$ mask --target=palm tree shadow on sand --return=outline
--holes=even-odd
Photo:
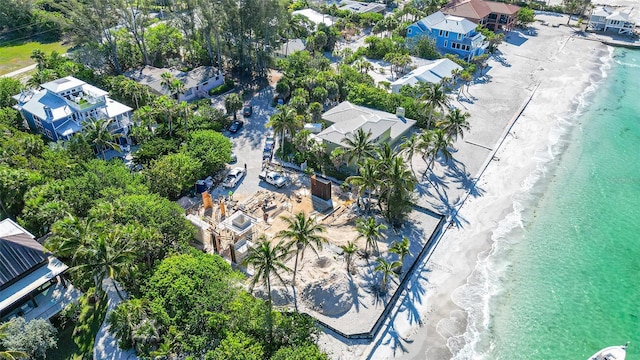
[[[464,189],[470,195],[474,197],[478,197],[484,195],[485,191],[481,188],[477,187],[478,178],[471,177],[471,174],[467,172],[464,164],[454,159],[450,163],[445,171],[445,175],[447,178],[451,178],[453,182],[459,184],[459,188]]]

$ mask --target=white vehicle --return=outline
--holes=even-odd
[[[231,188],[235,187],[238,183],[245,175],[245,170],[242,168],[238,167],[233,169],[227,174],[227,176],[224,181],[223,180],[222,186],[226,188]]]
[[[588,360],[624,360],[626,356],[626,350],[629,343],[628,343],[623,346],[614,346],[605,348],[599,351],[595,354],[588,358]]]
[[[279,173],[274,171],[270,171],[268,172],[264,171],[259,174],[259,178],[264,181],[278,188],[282,188],[284,186],[288,183],[288,179]]]

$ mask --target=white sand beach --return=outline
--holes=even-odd
[[[470,341],[465,337],[465,330],[478,328],[482,324],[470,323],[465,310],[485,306],[491,288],[480,294],[468,293],[467,282],[482,281],[482,273],[474,270],[478,262],[484,260],[492,248],[492,238],[496,229],[521,225],[514,215],[513,198],[536,181],[538,164],[551,158],[551,146],[562,140],[563,119],[574,114],[581,98],[589,86],[600,78],[602,65],[610,56],[609,48],[597,42],[585,39],[566,26],[567,17],[552,14],[536,16],[547,24],[532,23],[532,32],[513,32],[500,48],[501,55],[492,57],[486,76],[476,81],[454,105],[470,113],[471,131],[455,144],[454,166],[441,167],[429,178],[436,186],[427,183],[419,189],[420,203],[448,215],[453,215],[452,224],[441,237],[436,249],[416,272],[385,325],[372,343],[346,343],[328,335],[321,336],[321,345],[337,359],[451,359],[453,349],[461,360],[471,358],[462,347]],[[424,170],[425,164],[417,157],[414,162],[417,174]]]

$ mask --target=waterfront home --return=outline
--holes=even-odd
[[[633,34],[636,24],[630,20],[630,10],[618,9],[605,6],[600,6],[594,8],[591,12],[587,28],[595,31],[612,32],[618,34]]]
[[[329,126],[315,136],[316,140],[323,141],[326,146],[327,154],[336,148],[344,146],[342,140],[354,133],[359,129],[362,129],[370,134],[371,139],[378,144],[386,142],[393,146],[408,132],[411,127],[415,125],[416,121],[404,117],[404,109],[398,107],[398,111],[394,114],[353,104],[346,101],[323,113],[322,118]]]
[[[10,219],[0,220],[0,324],[14,317],[23,317],[27,321],[38,318],[48,319],[59,313],[68,304],[76,301],[81,294],[63,276],[68,267],[52,255],[39,243],[35,239],[33,235]]]
[[[493,31],[510,31],[517,25],[517,13],[521,7],[515,5],[499,2],[479,0],[454,0],[441,9],[444,14],[455,16],[462,17],[476,24],[481,25]]]
[[[113,133],[122,134],[118,139],[121,145],[127,145],[131,143],[128,134],[131,123],[132,108],[110,99],[107,92],[74,77],[69,76],[42,84],[39,89],[30,89],[12,97],[18,102],[14,107],[20,112],[32,131],[43,135],[50,141],[69,140],[74,134],[82,131],[82,124],[90,119],[113,119],[108,129]]]
[[[485,41],[485,36],[479,33],[476,29],[477,25],[468,20],[461,17],[446,15],[442,12],[438,11],[410,25],[407,29],[406,36],[410,43],[412,39],[415,39],[422,36],[427,36],[435,41],[436,48],[443,53],[453,54],[468,61],[473,57],[481,55],[485,52],[487,45]]]
[[[399,93],[401,88],[406,85],[412,86],[420,82],[432,83],[433,84],[440,83],[444,77],[452,78],[452,71],[457,70],[462,70],[462,67],[451,60],[446,58],[435,60],[428,64],[417,68],[393,82],[390,86],[393,93]]]
[[[152,92],[158,95],[164,95],[169,96],[180,101],[189,101],[208,96],[208,91],[221,85],[224,83],[224,76],[217,68],[210,66],[201,66],[186,72],[163,68],[158,68],[151,66],[145,66],[145,67],[127,72],[124,75],[133,80],[150,88]],[[169,72],[176,79],[184,84],[184,93],[176,93],[171,91],[168,87],[164,85],[162,75]]]

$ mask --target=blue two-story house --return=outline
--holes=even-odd
[[[417,38],[423,36],[427,36],[434,40],[436,47],[441,53],[447,54],[453,54],[465,60],[469,61],[472,57],[482,55],[485,51],[488,45],[485,41],[485,36],[476,31],[477,25],[470,21],[464,18],[444,14],[438,11],[410,25],[407,29],[406,35],[407,39]]]
[[[113,100],[109,98],[107,92],[71,76],[67,76],[41,85],[39,90],[32,89],[12,97],[18,102],[14,107],[22,114],[32,131],[42,134],[51,141],[68,140],[76,133],[82,131],[82,124],[91,119],[113,119],[108,129],[113,133],[120,133],[119,141],[121,145],[131,144],[128,134],[131,123],[132,108]]]

